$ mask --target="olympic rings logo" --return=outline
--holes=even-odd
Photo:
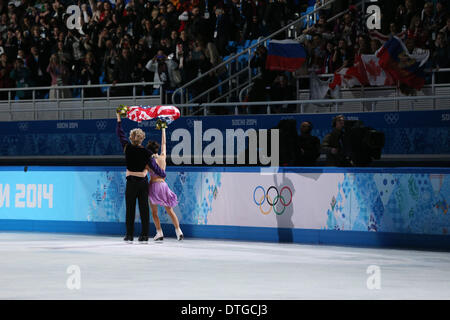
[[[384,119],[386,123],[392,125],[396,124],[399,120],[399,114],[397,113],[387,113],[384,115]]]
[[[266,191],[263,187],[259,185],[254,190],[253,195],[253,199],[256,205],[259,206],[260,212],[265,215],[267,215],[273,210],[276,215],[282,215],[286,209],[292,202],[293,197],[292,190],[287,186],[282,187],[279,192],[277,186],[270,186]],[[263,208],[264,202],[267,202],[269,209],[265,210]],[[281,211],[277,209],[277,204],[280,203],[282,207]],[[270,194],[273,189],[272,197],[276,191],[276,195],[272,198]],[[260,196],[256,197],[259,192]],[[285,196],[289,195],[289,198]],[[262,191],[257,192],[258,190]],[[289,201],[285,200],[289,199]]]

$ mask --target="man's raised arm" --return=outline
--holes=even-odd
[[[128,143],[128,141],[121,125],[121,119],[119,114],[117,112],[116,114],[117,118],[117,122],[116,133],[119,139],[122,146],[122,148],[123,150]]]

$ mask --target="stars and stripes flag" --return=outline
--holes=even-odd
[[[174,121],[180,117],[180,112],[178,108],[174,106],[163,106],[157,105],[159,106],[128,106],[126,115],[128,119],[138,122],[155,119],[160,120],[165,123],[169,124]]]

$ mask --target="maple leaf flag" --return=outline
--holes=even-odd
[[[362,64],[365,71],[368,83],[372,86],[391,86],[395,84],[393,78],[382,69],[379,62],[379,58],[375,55],[361,55]]]

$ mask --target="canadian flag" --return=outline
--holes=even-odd
[[[329,88],[333,90],[338,86],[341,87],[350,88],[356,86],[366,85],[368,83],[367,78],[365,75],[365,71],[362,60],[361,61],[361,56],[357,56],[353,66],[348,68],[343,68],[339,71],[335,73],[333,80],[329,85]]]
[[[329,84],[329,88],[333,90],[338,86],[349,88],[356,86],[363,86],[367,85],[378,86],[385,86],[394,85],[394,79],[381,68],[378,57],[375,55],[358,55],[355,59],[354,66],[347,68],[343,68],[338,72],[335,73],[333,81]]]
[[[368,83],[372,86],[391,86],[395,84],[394,79],[382,69],[379,62],[379,58],[374,54],[372,55],[361,55],[361,59],[365,72]]]

